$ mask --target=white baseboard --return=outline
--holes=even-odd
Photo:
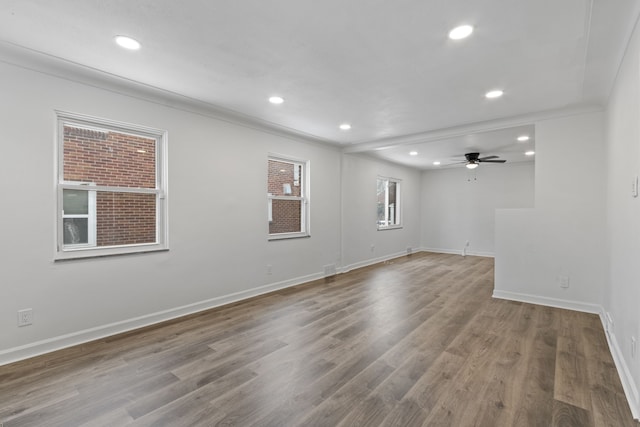
[[[134,318],[47,339],[0,351],[0,366],[58,350],[85,343],[117,334],[126,332],[213,308],[311,281],[325,278],[323,273],[309,275],[266,285],[247,290],[194,303]]]
[[[600,305],[567,300],[551,298],[500,290],[494,290],[493,295],[494,298],[523,302],[590,313],[598,314],[604,329],[610,352],[612,356],[628,402],[633,416],[636,420],[640,420],[640,394],[623,355],[614,333],[608,329],[605,314],[605,310]]]
[[[426,252],[428,252],[462,255],[462,250],[451,249],[435,248],[429,248],[423,247],[419,250]],[[465,255],[471,256],[475,256],[495,258],[495,254],[491,252],[487,252],[467,250]]]
[[[494,289],[493,296],[495,298],[522,302],[553,307],[578,311],[596,314],[601,314],[602,308],[600,305],[562,299],[552,298],[514,292],[497,290]]]
[[[358,262],[345,266],[343,266],[340,270],[341,273],[345,273],[352,270],[368,266],[382,262],[401,257],[408,255],[406,251],[404,252],[400,252],[388,255],[381,257],[374,258]],[[415,253],[419,250],[414,250],[413,253]]]
[[[615,335],[610,329],[608,331],[604,308],[599,314],[605,333],[611,354],[617,370],[629,405],[634,419],[640,420],[640,396],[638,389],[621,350]]]

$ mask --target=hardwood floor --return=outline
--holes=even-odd
[[[167,426],[518,426],[639,426],[633,421],[597,315],[493,299],[493,259],[420,253],[151,327],[74,347],[0,368],[0,422],[5,426]]]

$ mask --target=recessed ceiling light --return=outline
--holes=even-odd
[[[487,98],[492,99],[501,97],[504,93],[502,90],[496,89],[497,90],[492,90],[486,93],[485,96]]]
[[[347,123],[342,123],[344,124],[340,124],[339,127],[342,130],[349,130],[351,129],[351,125]]]
[[[473,27],[470,25],[462,25],[452,29],[449,33],[449,38],[453,40],[458,40],[463,39],[469,36],[473,31]]]
[[[439,165],[442,163],[439,161],[434,161],[433,164],[434,165],[438,166]]]
[[[528,151],[524,153],[526,154],[524,155],[531,156],[532,156],[536,153],[533,151]]]
[[[413,156],[417,156],[418,154],[418,152],[416,151],[413,151],[409,152],[409,155]]]
[[[272,96],[269,98],[269,102],[273,104],[281,104],[284,102],[284,98],[283,98],[279,96]]]
[[[115,39],[116,43],[120,46],[127,49],[132,50],[136,50],[140,49],[141,45],[138,41],[132,38],[125,36],[119,35],[115,37]]]
[[[517,138],[518,141],[523,142],[527,141],[531,138],[527,135],[522,135]]]

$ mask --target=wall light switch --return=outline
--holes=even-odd
[[[632,197],[638,197],[638,176],[636,175],[632,180]]]

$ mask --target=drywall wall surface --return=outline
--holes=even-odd
[[[343,261],[345,269],[351,269],[407,253],[407,248],[414,250],[420,246],[420,171],[360,155],[348,154],[343,156],[342,174],[343,208]],[[376,181],[378,176],[388,177],[401,180],[402,229],[377,230],[377,216]]]
[[[0,177],[3,199],[0,227],[3,244],[0,249],[0,363],[205,308],[258,293],[323,276],[326,267],[340,261],[340,231],[341,197],[340,176],[341,152],[336,148],[292,139],[107,90],[81,84],[0,62],[0,106],[3,134]],[[168,173],[169,251],[60,262],[54,262],[55,193],[54,161],[55,109],[168,130]],[[267,199],[267,157],[270,152],[310,161],[311,176],[311,237],[268,242]],[[34,325],[17,328],[17,310],[33,308]]]
[[[520,299],[534,298],[538,302],[596,312],[602,301],[606,270],[605,196],[604,133],[604,113],[597,112],[543,121],[536,123],[535,206],[532,210],[514,211],[498,210],[496,216],[496,252],[495,295]],[[561,288],[561,282],[569,286]]]
[[[607,113],[607,191],[606,205],[607,209],[608,258],[609,266],[603,306],[612,324],[608,324],[610,337],[613,342],[614,357],[618,358],[618,363],[632,408],[638,417],[640,413],[640,399],[638,392],[640,385],[640,355],[637,348],[634,355],[632,341],[640,339],[640,240],[640,197],[634,197],[632,191],[633,185],[640,174],[640,30],[636,28],[619,71],[609,102]]]
[[[422,175],[421,210],[422,234],[422,247],[429,250],[460,253],[464,250],[468,254],[494,256],[495,210],[507,208],[530,208],[534,206],[534,162],[508,164],[484,164],[472,171],[464,167],[425,171]],[[467,241],[469,245],[465,248]]]

